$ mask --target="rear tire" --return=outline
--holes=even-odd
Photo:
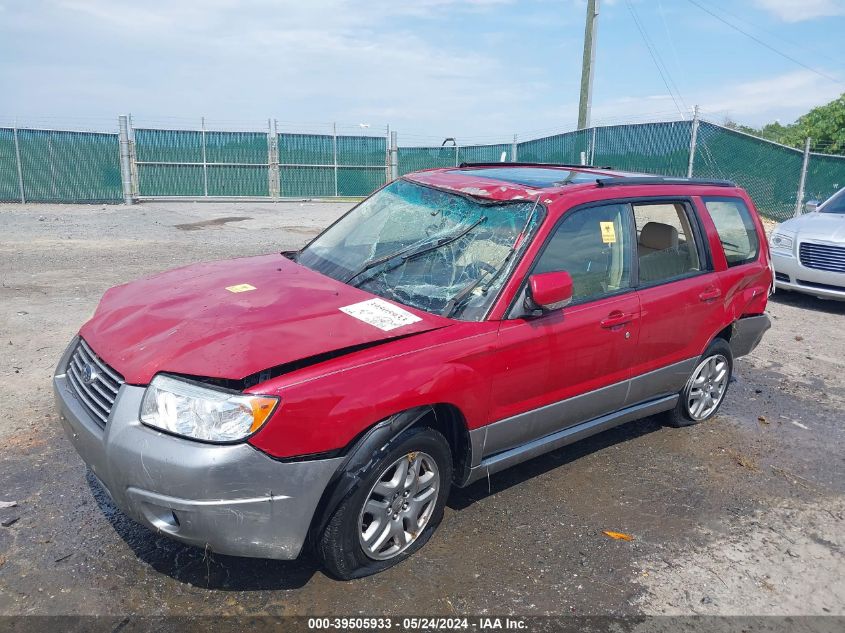
[[[675,408],[664,414],[664,423],[674,427],[686,427],[703,422],[715,416],[724,401],[732,375],[733,365],[733,358],[730,346],[726,340],[717,337],[704,352],[679,396],[679,400]]]
[[[383,571],[405,560],[427,542],[441,521],[451,485],[453,467],[449,444],[441,433],[429,427],[411,427],[393,439],[383,457],[367,467],[358,483],[337,507],[316,544],[316,550],[326,569],[332,576],[345,580],[363,577]]]

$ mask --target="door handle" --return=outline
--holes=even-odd
[[[635,315],[630,313],[624,313],[618,310],[614,310],[606,317],[600,321],[600,325],[602,328],[609,329],[629,323],[634,320]]]
[[[709,287],[699,294],[699,299],[703,302],[707,302],[715,300],[722,296],[721,290],[716,287]]]

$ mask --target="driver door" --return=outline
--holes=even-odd
[[[492,423],[488,428],[484,451],[485,457],[622,408],[624,404],[639,334],[640,316],[639,299],[631,284],[635,240],[630,206],[626,204],[604,204],[569,211],[563,216],[543,247],[529,274],[557,271],[569,272],[573,280],[573,301],[568,307],[538,316],[527,315],[522,307],[525,289],[500,329],[493,381],[491,412]]]

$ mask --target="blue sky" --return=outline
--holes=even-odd
[[[201,115],[220,127],[259,126],[275,116],[283,127],[339,122],[343,130],[362,123],[377,131],[389,123],[406,142],[455,136],[462,142],[505,139],[518,132],[522,138],[572,128],[576,121],[586,0],[203,0],[0,0],[0,120],[43,125],[75,124],[80,127],[110,125],[117,113],[131,112],[138,123],[195,124]],[[678,91],[673,101],[633,20],[628,0],[601,0],[592,121],[606,123],[676,118],[698,103],[711,121],[730,119],[754,125],[777,119],[786,122],[845,91],[845,0],[694,0],[704,7],[805,65],[792,62],[730,28],[687,0],[629,0]]]

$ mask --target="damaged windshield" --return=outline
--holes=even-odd
[[[514,263],[520,250],[541,219],[542,208],[536,199],[502,203],[477,200],[398,179],[362,203],[319,236],[299,253],[298,262],[318,272],[381,296],[428,312],[470,320],[481,320]]]

